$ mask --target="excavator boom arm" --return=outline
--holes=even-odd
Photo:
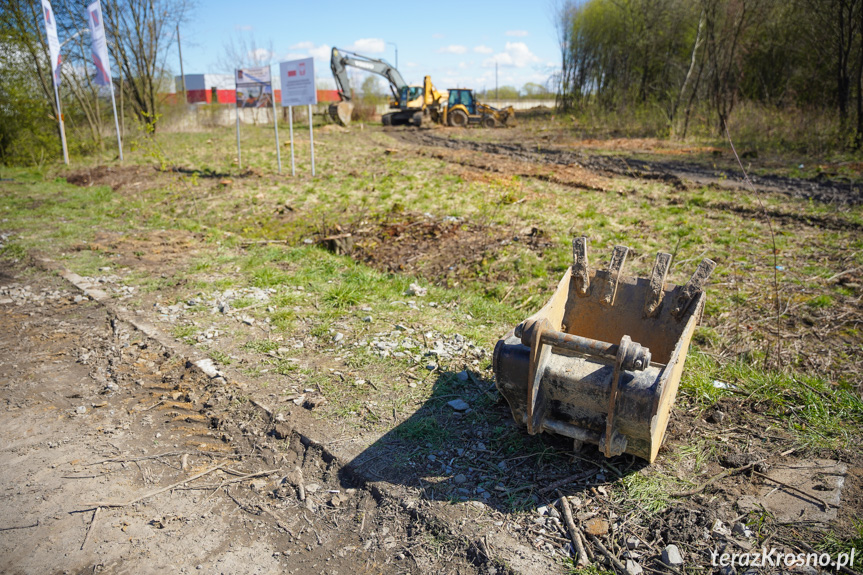
[[[396,98],[403,87],[408,86],[397,69],[384,60],[374,59],[352,52],[340,50],[334,47],[331,54],[331,67],[341,101],[350,101],[351,97],[346,67],[350,66],[383,76],[388,80]]]

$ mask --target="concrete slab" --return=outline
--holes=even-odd
[[[765,475],[770,478],[754,476],[752,482],[761,483],[759,496],[746,495],[737,500],[741,511],[757,510],[763,508],[773,514],[779,522],[796,522],[805,521],[828,522],[836,518],[848,465],[838,461],[825,459],[809,460],[786,465],[775,465]]]

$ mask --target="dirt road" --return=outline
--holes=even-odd
[[[315,435],[315,423],[304,423],[304,435],[294,431],[295,419],[269,420],[265,406],[245,400],[241,384],[207,376],[181,353],[158,342],[63,280],[41,270],[4,267],[0,272],[0,376],[4,405],[0,417],[0,432],[5,439],[0,458],[0,518],[0,571],[7,573],[155,573],[176,572],[235,573],[347,573],[476,572],[488,559],[469,560],[465,541],[434,528],[419,502],[393,497],[360,480],[307,434]],[[429,552],[425,544],[436,537],[444,543]]]

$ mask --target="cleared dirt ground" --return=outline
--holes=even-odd
[[[748,372],[712,400],[691,380],[674,412],[660,460],[652,468],[629,455],[606,461],[592,446],[575,455],[561,438],[527,436],[495,390],[488,363],[492,343],[512,321],[469,306],[458,290],[482,292],[524,318],[550,295],[547,286],[557,281],[560,239],[591,223],[556,221],[548,202],[569,200],[615,222],[626,200],[646,213],[669,206],[701,214],[707,236],[739,219],[763,219],[763,209],[733,197],[747,188],[731,171],[685,153],[648,143],[597,153],[593,144],[527,129],[327,131],[321,138],[322,163],[350,147],[361,155],[333,169],[332,184],[259,174],[156,170],[147,165],[79,169],[62,177],[85,190],[108,186],[118,222],[73,237],[56,250],[43,245],[0,267],[0,432],[6,440],[0,453],[0,571],[12,573],[166,572],[249,573],[564,573],[573,568],[571,543],[556,500],[569,495],[577,523],[625,564],[627,558],[651,572],[709,571],[710,551],[772,545],[791,551],[846,548],[860,538],[862,460],[859,446],[809,434],[795,418],[809,397],[830,394],[806,380],[797,388],[775,379],[776,396],[742,387]],[[752,180],[764,194],[816,201],[817,210],[769,201],[767,212],[788,235],[813,241],[819,253],[786,249],[781,262],[802,278],[782,283],[787,309],[776,323],[753,301],[733,307],[743,292],[769,301],[764,264],[715,278],[708,294],[722,304],[708,310],[696,344],[704,353],[686,365],[715,397],[714,376],[704,366],[711,356],[722,362],[771,349],[777,329],[787,337],[778,356],[803,374],[824,373],[828,385],[845,390],[860,364],[861,274],[853,253],[836,249],[836,241],[859,241],[860,183],[833,178],[807,180],[763,173]],[[196,215],[207,224],[198,230],[142,225],[146,209],[130,206],[154,187],[171,190],[152,209],[158,213]],[[431,212],[411,194],[436,172],[445,175],[452,207],[479,201],[492,211],[446,208]],[[9,203],[35,212],[65,198],[52,191],[41,195],[13,181],[0,189]],[[686,563],[672,571],[660,559],[667,544],[679,545]],[[830,414],[853,439],[856,407]],[[652,249],[649,223],[620,225]],[[803,507],[800,516],[776,519],[782,496]],[[378,297],[341,283],[400,285]],[[319,201],[327,184],[359,195]],[[0,227],[5,243],[38,231]],[[830,305],[811,305],[814,286],[829,291]],[[597,570],[614,572],[591,539]],[[816,261],[821,279],[803,281],[804,267]],[[428,297],[405,288],[416,280],[431,287]],[[639,271],[653,255],[641,249],[632,264]],[[459,397],[473,408],[464,414],[447,405]],[[404,191],[391,195],[389,179],[405,178]],[[684,262],[673,281],[683,281],[694,264]],[[311,276],[310,259],[331,275]],[[227,281],[244,275],[256,278],[250,285]],[[347,265],[344,254],[373,271]]]

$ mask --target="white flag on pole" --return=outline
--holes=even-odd
[[[53,71],[55,84],[59,84],[60,80],[61,61],[60,46],[58,38],[55,16],[49,0],[42,0],[42,9],[45,25],[52,71]]]
[[[88,15],[88,21],[91,38],[92,56],[96,71],[95,83],[99,85],[107,85],[111,84],[112,77],[110,68],[109,57],[100,1],[98,0],[89,5],[87,9]]]

